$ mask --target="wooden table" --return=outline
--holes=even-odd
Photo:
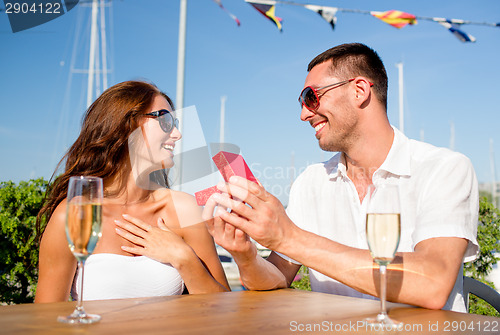
[[[74,302],[39,304],[25,304],[0,307],[0,334],[174,334],[260,334],[331,333],[335,332],[344,333],[370,334],[377,333],[362,324],[363,318],[375,315],[379,309],[379,301],[361,299],[289,289],[264,292],[251,292],[245,291],[213,294],[95,301],[84,302],[84,306],[87,312],[100,314],[102,319],[99,323],[88,325],[73,325],[61,324],[56,321],[57,316],[70,314],[75,306]],[[500,318],[489,317],[438,310],[429,310],[401,304],[388,304],[390,316],[404,322],[406,329],[399,334],[500,334]]]

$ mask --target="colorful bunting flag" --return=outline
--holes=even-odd
[[[399,29],[409,24],[413,25],[417,23],[416,16],[411,14],[396,10],[388,10],[390,11],[383,12],[371,11],[370,14],[375,17],[376,17],[394,27]]]
[[[338,12],[344,12],[362,14],[369,14],[383,21],[396,28],[400,29],[408,25],[413,25],[417,24],[417,20],[423,20],[437,22],[445,27],[463,42],[475,42],[476,38],[468,34],[461,30],[461,26],[466,24],[471,25],[478,25],[494,27],[500,27],[500,23],[480,22],[465,21],[458,19],[449,19],[433,17],[426,17],[418,16],[397,10],[391,10],[383,12],[377,11],[369,11],[354,9],[349,9],[308,4],[297,3],[290,0],[244,0],[274,23],[281,32],[282,30],[282,19],[275,16],[275,5],[279,3],[287,5],[294,5],[303,7],[316,12],[331,25],[332,29],[335,29],[337,19],[336,16]],[[222,7],[220,0],[214,0]]]
[[[323,18],[331,25],[332,29],[334,29],[337,20],[336,15],[338,8],[313,5],[305,5],[304,7],[311,10],[316,12],[317,13]]]
[[[265,16],[275,24],[280,31],[281,33],[282,31],[282,23],[281,25],[282,19],[280,18],[275,16],[275,9],[276,1],[266,0],[254,0],[250,1],[248,0],[244,0],[251,5],[258,11],[263,15]]]
[[[238,18],[230,12],[222,5],[221,0],[212,0],[217,4],[218,4],[221,9],[222,9],[236,22],[238,26],[240,26],[240,22]]]
[[[476,38],[475,37],[471,35],[466,33],[459,28],[461,28],[461,24],[453,20],[445,20],[437,19],[438,18],[435,19],[438,23],[446,28],[462,42],[475,42]]]

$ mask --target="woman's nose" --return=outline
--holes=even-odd
[[[182,137],[182,135],[178,128],[174,126],[174,129],[173,127],[171,134],[170,132],[170,137],[176,141],[180,140]]]

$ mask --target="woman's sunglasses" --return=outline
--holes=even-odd
[[[145,114],[147,116],[151,117],[155,117],[159,122],[161,129],[166,133],[170,133],[173,129],[174,127],[177,128],[179,127],[179,123],[178,119],[173,117],[170,111],[169,111],[165,109],[160,109],[162,110],[155,111]]]

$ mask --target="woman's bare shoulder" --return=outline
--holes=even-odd
[[[202,223],[202,208],[198,205],[194,196],[184,192],[172,190],[161,190],[161,193],[158,193],[158,198],[165,199],[169,199],[172,207],[178,219],[180,227],[183,228],[197,224]]]
[[[197,204],[195,197],[193,195],[180,191],[168,189],[155,190],[155,199],[160,200],[172,200],[176,206],[180,206],[183,209],[201,209]]]
[[[64,248],[68,250],[67,245],[65,234],[66,212],[66,198],[57,205],[48,222],[44,230],[42,237],[42,246],[50,248],[57,248],[64,244]]]
[[[56,207],[49,220],[47,227],[50,225],[54,226],[55,225],[63,225],[65,224],[66,216],[66,199],[63,199]]]

